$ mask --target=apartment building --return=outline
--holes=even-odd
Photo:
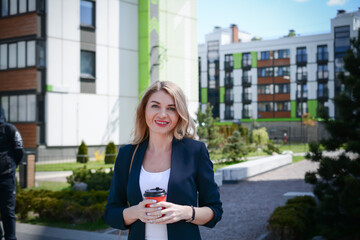
[[[176,82],[186,91],[192,112],[198,108],[197,73],[196,0],[165,1],[133,0],[1,0],[0,14],[0,102],[8,121],[14,123],[23,136],[25,147],[29,150],[38,152],[38,160],[50,160],[74,155],[79,144],[83,139],[90,148],[90,152],[104,146],[110,141],[114,141],[117,145],[129,143],[134,124],[135,110],[141,93],[155,80],[168,80]]]
[[[213,31],[205,36],[205,44],[199,45],[199,83],[201,87],[198,98],[203,110],[208,103],[214,106],[213,113],[215,117],[219,117],[222,122],[241,122],[250,127],[251,120],[255,119],[261,125],[267,127],[271,138],[281,139],[284,133],[290,134],[293,141],[302,141],[304,137],[308,137],[301,123],[301,117],[306,113],[315,119],[320,108],[326,109],[331,117],[337,117],[336,109],[331,99],[341,91],[341,84],[336,74],[344,69],[343,58],[350,46],[350,38],[357,37],[360,25],[360,11],[346,13],[345,11],[339,10],[337,16],[331,20],[331,29],[329,33],[316,35],[287,37],[269,40],[261,40],[252,37],[250,33],[240,31],[235,24],[226,29],[215,27]],[[315,129],[308,130],[311,140],[318,139],[319,135],[325,134],[323,128],[317,123]]]

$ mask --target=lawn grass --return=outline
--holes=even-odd
[[[301,161],[306,159],[305,156],[293,156],[293,160],[292,163],[300,162]]]
[[[61,228],[78,230],[93,231],[101,230],[105,229],[109,227],[104,221],[105,220],[101,220],[93,222],[88,222],[75,224],[62,222],[49,220],[48,219],[44,220],[36,217],[28,220],[22,221],[24,223],[53,227]]]
[[[89,169],[93,169],[108,168],[114,168],[114,164],[105,164],[102,160],[101,162],[95,161],[91,161],[87,163],[86,164],[74,162],[62,163],[58,163],[40,164],[36,164],[36,171],[71,171],[76,169],[81,168],[86,165],[88,170]]]
[[[46,181],[37,181],[37,186],[35,187],[24,189],[27,190],[31,190],[29,189],[38,190],[46,190],[59,191],[63,190],[68,189],[70,188],[70,184],[66,182],[62,182]]]

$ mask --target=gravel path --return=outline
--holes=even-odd
[[[308,192],[312,191],[312,186],[304,182],[304,176],[306,171],[312,170],[316,170],[318,164],[305,160],[297,163],[285,166],[280,168],[248,179],[236,184],[226,184],[220,187],[220,193],[224,211],[222,221],[218,223],[216,227],[212,229],[201,227],[201,231],[202,239],[207,240],[249,240],[256,239],[263,234],[267,232],[266,227],[268,218],[275,208],[279,206],[284,205],[286,201],[282,194],[289,192]]]

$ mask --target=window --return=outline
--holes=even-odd
[[[80,20],[81,26],[86,27],[94,28],[95,26],[95,2],[91,1],[81,0],[80,5]]]
[[[10,15],[13,16],[13,15],[24,14],[28,12],[33,12],[37,10],[36,7],[37,0],[1,0],[1,17],[6,17]],[[44,13],[44,5],[45,1],[43,0],[38,0],[39,4],[39,10]]]
[[[298,66],[297,69],[297,81],[307,81],[307,67],[305,66]]]
[[[270,59],[270,52],[268,51],[265,51],[261,52],[261,55],[260,60],[266,60]]]
[[[273,84],[268,84],[270,85],[265,84],[267,85],[258,85],[258,94],[273,94]]]
[[[318,97],[321,98],[328,97],[328,85],[323,83],[319,83],[318,86]]]
[[[250,67],[251,65],[251,57],[250,53],[245,53],[241,56],[243,57],[242,61],[243,65],[243,67]]]
[[[307,62],[307,57],[306,48],[304,47],[300,48],[297,48],[296,62],[299,64],[302,64]]]
[[[296,112],[298,117],[301,117],[303,114],[308,112],[307,106],[307,102],[297,102],[297,107]]]
[[[244,104],[243,107],[243,118],[251,118],[252,116],[252,111],[251,104]]]
[[[80,75],[81,81],[81,88],[80,86],[81,93],[96,93],[95,76],[95,54],[94,52],[86,51],[81,51],[81,77]]]
[[[35,45],[36,43],[34,39],[30,41],[24,41],[14,42],[7,44],[5,43],[0,45],[0,70],[3,70],[17,68],[22,68],[36,66],[36,50]],[[40,58],[43,55],[39,55]]]
[[[274,58],[277,59],[290,58],[290,51],[289,49],[286,49],[282,50],[278,50],[274,52]]]
[[[225,67],[226,69],[229,68],[233,67],[233,55],[231,54],[227,54],[229,55],[225,55]]]
[[[276,84],[275,87],[275,94],[291,93],[290,92],[290,84],[286,83],[287,84]]]
[[[327,61],[328,59],[328,52],[327,45],[323,45],[321,46],[317,46],[317,59],[318,63],[320,61]]]
[[[280,67],[275,67],[274,70],[274,74],[275,78],[277,76],[290,76],[290,67],[288,66],[278,66]]]
[[[273,75],[273,68],[271,67],[268,67],[264,68],[258,68],[258,73],[259,77],[272,77]]]
[[[258,112],[268,112],[273,111],[273,102],[259,102],[258,105]]]
[[[36,96],[34,95],[14,95],[10,96],[2,96],[0,100],[1,102],[1,108],[4,109],[5,116],[9,122],[34,122],[36,119]]]
[[[275,102],[274,107],[274,111],[290,111],[290,102],[288,101],[286,102]]]
[[[296,97],[299,98],[307,98],[307,84],[298,84],[297,86]]]

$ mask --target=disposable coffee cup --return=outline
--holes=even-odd
[[[155,202],[162,202],[166,201],[166,191],[164,189],[157,187],[156,188],[150,189],[145,191],[144,195],[145,199],[152,199],[157,201]],[[151,204],[147,204],[146,207],[149,207],[150,205]]]

